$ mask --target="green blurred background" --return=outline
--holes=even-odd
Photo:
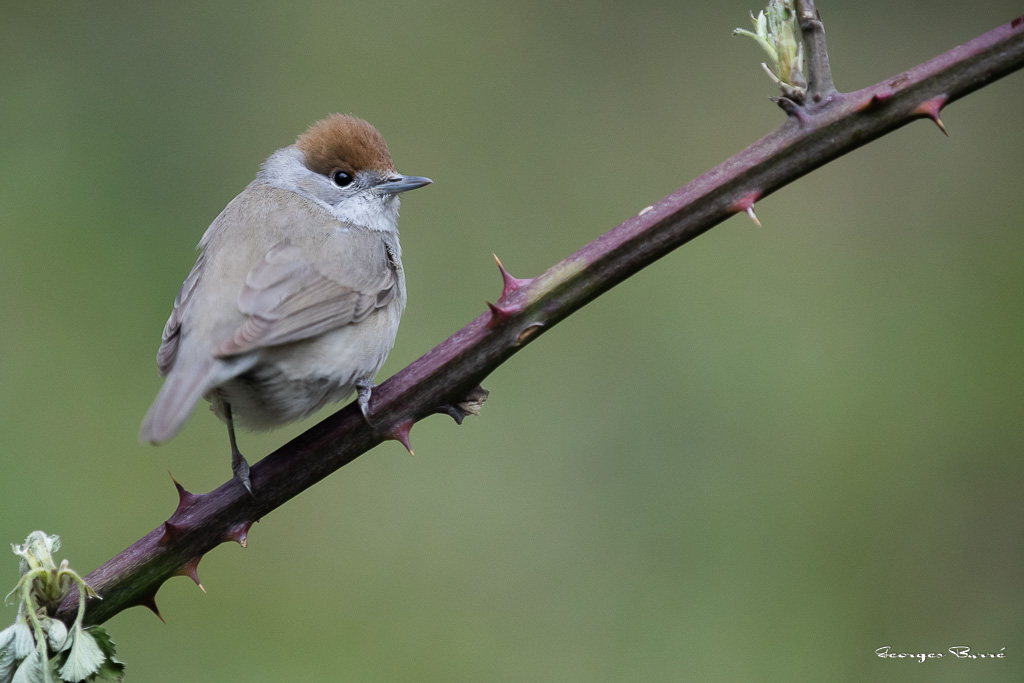
[[[1018,681],[1024,679],[1024,463],[1022,194],[1024,75],[1018,73],[947,108],[948,139],[929,122],[914,123],[758,203],[761,230],[739,216],[633,278],[563,323],[491,376],[484,415],[456,428],[448,418],[432,417],[413,430],[416,458],[386,443],[257,524],[247,549],[223,545],[200,564],[206,596],[184,578],[171,580],[157,596],[167,625],[140,608],[109,622],[133,681]],[[163,325],[204,228],[269,155],[329,111],[356,112],[382,129],[400,171],[431,176],[436,184],[405,199],[401,226],[411,301],[384,379],[480,313],[500,290],[492,251],[518,276],[531,276],[765,134],[783,120],[754,42],[729,36],[756,5],[744,3],[391,2],[4,3],[0,21],[0,542],[20,542],[36,527],[61,535],[74,567],[88,572],[166,519],[176,503],[168,469],[191,490],[209,491],[229,476],[225,428],[202,409],[175,440],[157,449],[136,443],[138,424],[160,385],[154,358]],[[851,91],[893,75],[1015,17],[1019,2],[821,2],[837,85]],[[1008,653],[1003,661],[889,661],[872,654],[885,644],[906,652],[942,652],[955,645]],[[242,448],[254,461],[304,429],[298,425],[265,435],[242,434]],[[14,586],[14,556],[0,562],[1,584]]]

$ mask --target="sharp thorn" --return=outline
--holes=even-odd
[[[206,593],[206,591],[199,579],[197,569],[201,556],[197,556],[186,563],[176,572],[178,575],[185,576],[193,580],[202,592]]]
[[[867,100],[857,107],[857,111],[862,112],[875,108],[893,97],[894,92],[890,90],[886,90],[874,94]]]
[[[137,604],[150,610],[165,624],[167,623],[160,612],[155,600],[155,592],[139,601]]]
[[[793,117],[802,124],[807,123],[808,119],[803,106],[787,97],[782,97],[774,98],[770,100],[774,102],[788,115]]]
[[[512,293],[530,282],[530,279],[521,279],[513,277],[505,268],[497,255],[492,253],[501,273],[503,281],[503,290],[499,300],[503,299]]]
[[[169,542],[170,540],[179,536],[183,530],[183,526],[167,520],[163,524],[163,533],[159,541],[161,544]]]
[[[913,113],[930,119],[935,123],[944,134],[948,137],[948,133],[939,115],[949,98],[943,94],[923,102],[914,109]]]
[[[179,499],[178,504],[172,516],[172,518],[186,509],[202,496],[188,491],[176,480],[176,479],[170,471],[168,472],[177,491]]]
[[[414,422],[413,420],[407,420],[396,425],[390,433],[390,438],[397,441],[402,444],[411,455],[415,455],[410,444],[410,432]]]
[[[730,207],[731,211],[737,213],[742,212],[746,213],[757,226],[761,228],[761,224],[754,211],[754,204],[763,194],[759,191],[753,191],[742,197],[735,202]]]
[[[762,227],[761,224],[754,211],[753,206],[751,206],[746,209],[747,214],[757,227]]]
[[[224,541],[232,541],[237,542],[243,548],[247,547],[247,534],[253,524],[252,520],[235,524],[224,537]]]
[[[489,328],[497,325],[511,317],[515,311],[513,309],[499,306],[490,302],[486,302],[491,313],[491,317],[487,324]]]

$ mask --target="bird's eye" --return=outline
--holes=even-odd
[[[353,178],[351,174],[341,170],[336,170],[331,175],[331,180],[339,187],[345,187],[349,185],[353,182]]]

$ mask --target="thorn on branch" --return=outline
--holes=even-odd
[[[389,438],[397,441],[404,446],[410,455],[414,455],[410,442],[409,435],[414,422],[413,420],[406,420],[395,426],[389,434]]]
[[[857,107],[857,112],[864,112],[869,111],[878,107],[893,97],[893,91],[882,91],[875,93],[867,100]]]
[[[243,548],[247,547],[247,534],[253,525],[253,521],[245,521],[232,526],[231,528],[225,536],[223,542],[233,541],[238,543]]]
[[[197,568],[202,556],[197,556],[186,563],[175,573],[180,576],[185,576],[193,580],[194,582],[203,593],[207,593],[199,579],[198,575]]]
[[[168,520],[163,523],[163,533],[159,541],[162,545],[180,536],[184,528],[182,525],[176,524]]]
[[[170,472],[168,472],[176,488],[179,499],[178,504],[174,512],[170,517],[173,518],[183,512],[194,503],[202,497],[201,494],[195,494],[188,491],[178,482]]]
[[[500,306],[487,301],[487,305],[491,313],[491,317],[486,326],[490,328],[495,327],[506,320],[512,317],[519,310],[514,307]]]
[[[501,295],[499,301],[505,298],[513,292],[530,283],[533,279],[521,279],[511,276],[502,263],[496,254],[492,254],[499,268],[503,281],[503,290]]]
[[[760,222],[755,213],[752,205],[745,210],[747,214],[757,227],[762,227]]]
[[[145,597],[138,602],[137,605],[145,607],[151,611],[165,624],[167,623],[160,612],[155,600],[155,596],[156,592],[154,592]]]
[[[939,115],[948,100],[947,95],[940,95],[921,103],[915,108],[913,113],[931,119],[948,138],[948,133]]]
[[[796,119],[802,124],[808,123],[808,118],[802,105],[791,99],[786,97],[779,97],[777,98],[771,98],[787,115]]]
[[[757,227],[762,227],[759,220],[754,212],[754,204],[763,194],[759,191],[753,191],[738,200],[729,207],[732,212],[737,213],[744,212],[750,217]]]

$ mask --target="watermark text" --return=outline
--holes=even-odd
[[[888,659],[908,659],[923,663],[929,660],[946,659],[1006,659],[1005,646],[993,652],[972,651],[971,647],[959,645],[948,648],[945,652],[903,652],[893,650],[892,646],[888,645],[875,649],[875,656]]]

